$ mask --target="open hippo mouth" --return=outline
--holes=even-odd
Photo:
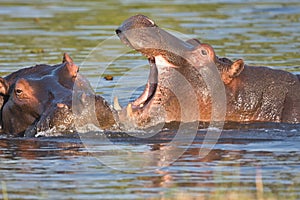
[[[149,63],[150,67],[150,71],[147,84],[143,92],[132,104],[132,108],[135,109],[139,109],[144,107],[150,102],[154,95],[157,89],[158,81],[158,70],[155,62],[155,58],[151,57],[153,58],[148,58]]]
[[[148,60],[150,67],[150,71],[147,83],[145,88],[142,94],[131,104],[133,109],[140,109],[145,107],[152,99],[157,91],[158,86],[159,82],[159,77],[161,74],[162,68],[166,67],[170,67],[177,68],[180,66],[184,66],[188,65],[188,61],[184,59],[186,52],[192,51],[195,43],[184,42],[176,37],[165,31],[159,28],[152,20],[147,17],[143,15],[136,15],[124,21],[122,25],[117,29],[116,28],[116,33],[122,42],[129,47],[143,54]]]

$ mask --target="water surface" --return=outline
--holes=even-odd
[[[190,199],[300,199],[300,125],[272,124],[263,126],[253,126],[249,125],[239,128],[224,130],[218,142],[206,157],[199,156],[199,150],[208,146],[202,146],[207,129],[198,130],[194,142],[188,145],[184,140],[175,146],[169,145],[176,133],[176,130],[165,130],[155,137],[147,140],[129,136],[125,133],[92,135],[86,138],[90,148],[86,148],[78,136],[24,139],[23,138],[9,139],[4,136],[0,137],[0,174],[2,198],[17,199]],[[114,34],[114,30],[129,16],[139,13],[149,16],[161,27],[181,33],[186,37],[196,38],[213,46],[218,56],[224,56],[234,59],[243,58],[248,65],[264,65],[300,74],[300,5],[299,1],[262,0],[258,1],[219,0],[205,1],[152,1],[148,3],[136,0],[110,1],[79,1],[75,0],[59,1],[10,1],[0,0],[0,75],[4,76],[23,67],[43,63],[55,64],[61,62],[63,52],[68,52],[81,67],[80,72],[90,80],[96,92],[102,95],[110,102],[113,96],[119,96],[120,102],[123,106],[139,95],[148,75],[148,65],[146,59],[130,49],[126,49]],[[165,165],[174,153],[174,149],[184,152],[175,161]],[[102,77],[107,74],[114,75],[114,81],[105,81]]]

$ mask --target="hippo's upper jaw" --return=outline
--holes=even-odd
[[[123,43],[136,50],[140,52],[148,58],[153,59],[154,57],[159,55],[164,57],[168,62],[173,64],[177,66],[182,66],[186,65],[186,53],[194,50],[194,43],[189,42],[185,42],[179,39],[173,35],[165,31],[157,26],[152,20],[147,17],[143,15],[135,15],[124,21],[122,25],[117,29],[116,28],[116,33],[119,37]]]

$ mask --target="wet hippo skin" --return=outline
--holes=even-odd
[[[56,65],[37,65],[33,67],[22,69],[0,79],[0,90],[2,97],[1,119],[3,132],[16,136],[35,136],[38,132],[53,129],[57,132],[66,132],[75,130],[75,123],[80,122],[85,123],[78,118],[87,118],[87,116],[82,116],[74,114],[72,109],[73,91],[73,87],[80,91],[80,102],[75,106],[79,113],[83,110],[85,106],[84,102],[87,97],[95,99],[95,108],[97,112],[98,122],[95,124],[101,128],[106,129],[111,127],[116,123],[115,119],[114,112],[103,98],[97,95],[85,94],[86,89],[89,87],[89,82],[83,76],[78,73],[79,68],[67,54],[64,54],[63,63]]]
[[[299,77],[289,72],[263,67],[247,66],[242,59],[232,61],[226,58],[220,58],[216,56],[213,48],[207,44],[203,44],[195,38],[187,41],[183,41],[160,28],[153,21],[147,17],[142,15],[136,15],[124,21],[122,25],[115,31],[123,43],[140,52],[148,58],[150,66],[150,71],[149,78],[144,91],[140,97],[126,107],[120,110],[120,120],[126,122],[133,122],[137,126],[144,127],[158,123],[176,121],[211,121],[212,117],[212,112],[225,111],[224,121],[245,122],[275,122],[300,123],[300,86]],[[182,111],[188,107],[189,102],[184,99],[196,99],[198,107],[188,108],[188,113],[195,116],[189,118],[184,115]],[[224,94],[224,107],[219,107],[215,103],[213,107],[214,98],[222,95],[222,91]],[[184,91],[183,98],[178,95],[180,91]]]

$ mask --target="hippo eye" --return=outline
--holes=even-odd
[[[205,50],[201,50],[201,54],[203,55],[207,55],[207,51]]]
[[[16,94],[17,95],[21,95],[23,91],[21,89],[17,89],[15,90]]]

